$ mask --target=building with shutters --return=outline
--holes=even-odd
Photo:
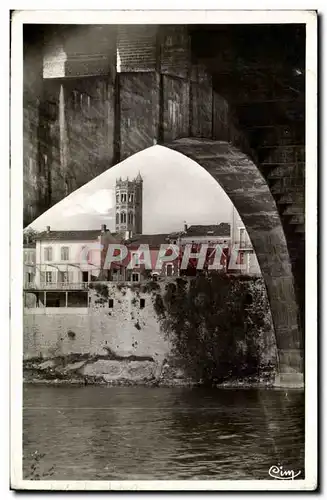
[[[120,281],[142,282],[148,279],[152,279],[156,280],[160,277],[175,277],[179,275],[179,255],[169,260],[160,261],[160,254],[166,246],[167,250],[169,256],[168,248],[170,244],[176,243],[169,234],[153,234],[151,235],[136,235],[122,242],[127,247],[127,255],[121,262],[113,263],[110,272],[110,280],[115,282]]]
[[[87,306],[88,296],[88,283],[97,279],[108,280],[108,272],[103,269],[108,244],[117,242],[115,238],[104,224],[100,230],[54,231],[48,226],[46,231],[40,233],[35,236],[35,247],[34,251],[35,259],[33,266],[33,279],[25,280],[24,286],[25,294],[25,302],[31,303],[31,294],[33,294],[35,304],[47,307]]]
[[[184,226],[184,232],[180,233],[177,239],[182,251],[186,244],[192,244],[192,253],[199,252],[201,245],[208,245],[208,249],[206,261],[208,265],[212,264],[213,259],[216,246],[220,245],[222,250],[220,263],[223,271],[232,274],[242,274],[256,276],[261,275],[260,267],[251,241],[243,223],[237,211],[233,206],[233,210],[231,223],[222,223],[215,225],[198,225]],[[186,274],[194,274],[196,269],[197,259],[190,259],[189,267]]]
[[[189,246],[191,254],[196,254],[200,252],[203,245],[207,245],[207,252],[203,269],[208,271],[208,268],[215,260],[217,244],[221,247],[220,263],[222,272],[227,272],[231,245],[231,228],[229,223],[222,223],[214,225],[194,225],[188,226],[185,222],[184,231],[179,234],[177,241],[180,247],[181,258],[180,259],[180,266],[183,260],[183,256],[187,246]],[[194,257],[189,259],[187,269],[181,270],[181,275],[187,275],[191,276],[197,273],[198,258]]]

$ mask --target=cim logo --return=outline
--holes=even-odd
[[[293,480],[301,474],[301,470],[299,470],[296,474],[293,469],[284,469],[282,465],[274,465],[272,466],[271,466],[268,472],[270,476],[274,478],[274,479],[283,480]]]

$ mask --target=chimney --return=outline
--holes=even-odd
[[[103,224],[101,226],[101,231],[102,233],[106,232],[106,226],[107,225]]]
[[[188,226],[186,222],[184,222],[184,232],[187,232]]]
[[[50,226],[46,226],[46,229],[47,233],[50,233]]]

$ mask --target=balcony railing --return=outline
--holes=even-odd
[[[25,288],[27,289],[36,290],[84,290],[88,289],[88,287],[89,283],[85,282],[77,283],[55,282],[51,283],[47,282],[48,283],[43,283],[37,284],[33,283],[29,283],[25,284]]]

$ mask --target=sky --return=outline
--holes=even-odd
[[[48,225],[53,230],[97,229],[104,223],[113,233],[115,229],[115,184],[118,177],[133,179],[140,173],[143,179],[143,234],[166,233],[183,230],[185,221],[188,225],[197,224],[217,224],[221,222],[231,222],[232,212],[232,204],[229,198],[213,177],[194,161],[177,152],[161,146],[155,145],[132,156],[111,168],[75,191],[37,218],[29,227],[37,231],[44,231]]]

